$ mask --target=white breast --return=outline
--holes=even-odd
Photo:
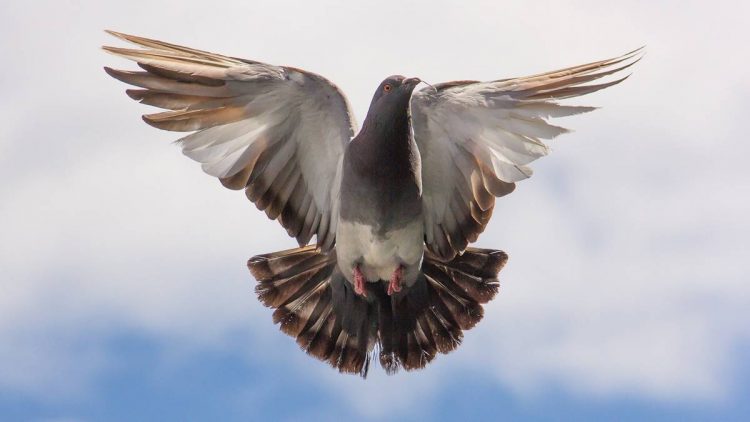
[[[353,267],[358,264],[368,281],[388,280],[399,265],[404,265],[409,273],[409,268],[421,265],[424,243],[423,221],[417,220],[401,228],[389,231],[382,236],[375,232],[372,226],[354,222],[339,221],[337,228],[336,241],[336,248],[339,267],[348,280],[352,280]]]

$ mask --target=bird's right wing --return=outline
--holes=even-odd
[[[557,104],[556,100],[585,95],[619,83],[628,76],[604,83],[585,85],[589,82],[623,71],[641,58],[640,49],[619,57],[531,76],[486,82],[456,81],[425,88],[414,94],[411,104],[413,130],[422,160],[423,210],[425,221],[425,241],[429,249],[441,259],[448,260],[464,250],[469,242],[475,241],[490,219],[495,198],[513,192],[516,182],[531,177],[532,171],[527,165],[550,151],[542,140],[554,138],[568,130],[547,123],[548,118],[567,116],[590,111],[595,108]]]
[[[336,86],[319,75],[289,67],[276,66],[207,52],[140,37],[111,32],[115,36],[142,47],[138,49],[103,47],[106,51],[137,62],[144,71],[127,71],[105,68],[108,74],[126,83],[142,88],[126,90],[130,97],[145,104],[169,110],[142,116],[147,123],[160,129],[183,132],[195,132],[178,140],[184,154],[201,164],[205,172],[220,179],[223,185],[232,189],[245,189],[247,197],[272,219],[278,219],[287,232],[301,244],[307,244],[315,234],[318,244],[327,250],[335,243],[336,204],[343,150],[355,133],[355,124],[348,102]]]

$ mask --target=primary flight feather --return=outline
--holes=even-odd
[[[358,132],[349,103],[338,88],[322,76],[295,68],[230,57],[136,36],[107,31],[139,48],[102,47],[108,52],[137,62],[142,71],[104,70],[113,77],[134,86],[127,94],[136,101],[167,110],[142,116],[146,123],[164,130],[192,133],[178,140],[183,152],[229,189],[244,190],[248,198],[271,219],[278,220],[301,247],[252,257],[247,264],[258,283],[256,291],[261,302],[274,309],[273,320],[307,352],[344,372],[366,375],[373,355],[389,373],[425,367],[438,353],[446,353],[459,346],[464,331],[473,327],[483,316],[483,307],[498,291],[497,274],[508,259],[503,251],[469,247],[489,223],[496,198],[514,191],[515,183],[531,176],[530,163],[550,151],[544,142],[568,131],[547,120],[587,112],[595,108],[557,104],[558,100],[587,94],[622,82],[627,76],[604,82],[596,81],[617,74],[641,60],[642,48],[615,58],[531,76],[490,81],[455,81],[415,90],[421,79],[390,75],[377,88],[362,128]]]

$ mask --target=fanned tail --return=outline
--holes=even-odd
[[[447,354],[459,346],[463,338],[463,331],[473,328],[483,317],[482,305],[492,300],[499,290],[497,275],[508,260],[507,254],[498,250],[467,248],[465,252],[450,261],[444,262],[426,249],[420,277],[413,286],[392,297],[380,296],[381,312],[378,329],[379,343],[381,347],[380,363],[388,373],[394,373],[401,367],[408,371],[422,368],[434,359],[438,353]]]
[[[259,283],[255,289],[263,305],[274,308],[273,319],[283,332],[295,338],[299,346],[309,354],[328,363],[342,372],[367,375],[370,360],[377,347],[380,365],[391,375],[401,368],[408,370],[423,368],[439,353],[447,353],[458,347],[463,337],[463,331],[473,328],[483,317],[482,305],[493,299],[500,287],[496,276],[508,260],[507,254],[497,250],[470,248],[450,261],[444,263],[426,249],[421,273],[415,284],[392,296],[387,295],[385,283],[368,283],[367,300],[355,294],[352,285],[343,278],[336,265],[335,251],[324,253],[312,245],[253,257],[247,264]]]
[[[330,364],[341,372],[354,373],[366,376],[369,365],[369,353],[373,346],[369,342],[371,334],[365,325],[369,320],[366,315],[359,315],[368,309],[366,301],[352,300],[348,303],[337,300],[337,309],[342,309],[346,306],[348,318],[344,318],[333,308],[335,287],[348,285],[336,267],[335,251],[324,253],[314,245],[256,256],[248,260],[248,267],[258,283],[255,289],[259,299],[264,305],[275,309],[272,320],[280,326],[281,331],[295,338],[298,345],[307,353]]]

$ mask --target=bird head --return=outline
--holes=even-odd
[[[372,130],[378,127],[391,127],[392,129],[398,127],[402,124],[409,125],[409,106],[411,95],[414,89],[421,81],[419,78],[406,78],[403,76],[395,75],[387,78],[379,85],[374,95],[366,118],[362,128],[363,131]]]
[[[395,107],[407,107],[414,88],[422,81],[418,78],[406,78],[400,75],[393,75],[383,80],[374,94],[370,107],[372,109],[374,108],[383,109]]]

